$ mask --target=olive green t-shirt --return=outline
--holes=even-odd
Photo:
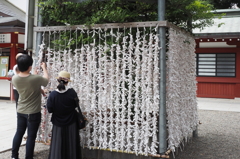
[[[12,82],[13,84],[16,88],[19,94],[19,97],[17,111],[18,113],[27,114],[32,114],[37,113],[41,111],[41,86],[46,86],[48,83],[48,79],[38,75],[34,75],[30,74],[29,76],[25,77],[21,77],[17,75],[14,75],[12,79]]]

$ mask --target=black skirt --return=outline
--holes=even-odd
[[[50,148],[49,159],[82,159],[82,157],[80,145],[80,140],[79,131],[77,127],[76,123],[74,123],[70,125],[65,127],[60,127],[53,125],[52,132],[51,143]]]

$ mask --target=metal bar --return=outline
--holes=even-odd
[[[161,26],[159,27],[160,45],[161,48],[160,53],[160,96],[159,115],[159,152],[160,154],[164,154],[167,150],[167,137],[166,118],[166,28]],[[160,21],[164,21],[165,19],[165,0],[158,0],[158,20]]]
[[[36,57],[38,57],[38,53],[40,49],[39,46],[40,44],[41,46],[42,40],[42,34],[44,33],[40,32],[37,32],[36,39],[36,50],[35,55],[36,53]],[[37,14],[37,25],[38,27],[42,27],[42,23],[41,20],[42,22],[42,17],[40,13],[40,7],[38,7]]]
[[[37,32],[54,31],[56,31],[71,30],[69,29],[74,30],[78,28],[81,29],[88,29],[105,28],[109,28],[107,29],[114,28],[122,28],[127,27],[125,28],[136,27],[150,27],[157,26],[168,27],[172,25],[169,22],[165,21],[150,21],[148,22],[138,22],[120,23],[111,23],[101,24],[97,24],[90,26],[82,25],[64,26],[58,26],[40,27],[34,27],[34,31]]]
[[[35,4],[35,0],[28,0],[27,5],[26,21],[25,26],[25,50],[27,50],[32,51],[33,49],[33,34],[34,20],[34,16]]]
[[[93,147],[89,147],[85,146],[85,148],[93,149],[95,150],[99,150],[108,151],[121,153],[132,154],[136,154],[136,152],[132,151],[119,150],[106,148]],[[138,155],[149,156],[159,158],[170,158],[169,154],[166,152],[166,154],[161,154],[163,155],[157,154],[152,154],[138,153]],[[170,152],[170,151],[171,150],[167,151]]]

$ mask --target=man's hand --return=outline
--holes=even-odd
[[[31,73],[37,75],[39,71],[38,70],[36,67],[34,68],[33,69],[33,73]]]
[[[46,64],[47,63],[43,62],[42,61],[41,66],[43,70],[46,69]]]
[[[46,64],[47,63],[43,62],[42,61],[41,66],[43,70],[43,76],[44,78],[49,79],[48,74],[47,67],[46,69]]]

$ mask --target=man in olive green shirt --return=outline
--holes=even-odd
[[[18,68],[20,72],[19,74],[13,76],[12,81],[13,84],[16,88],[18,90],[19,96],[17,111],[17,130],[15,135],[13,139],[12,152],[12,159],[19,159],[18,154],[19,149],[24,134],[27,128],[27,135],[28,135],[26,143],[26,150],[25,159],[33,159],[34,147],[38,129],[41,121],[41,86],[46,86],[48,83],[48,74],[45,63],[42,63],[41,66],[43,70],[43,76],[35,75],[31,74],[30,72],[32,68],[33,60],[29,55],[23,54],[17,58],[17,62]]]

